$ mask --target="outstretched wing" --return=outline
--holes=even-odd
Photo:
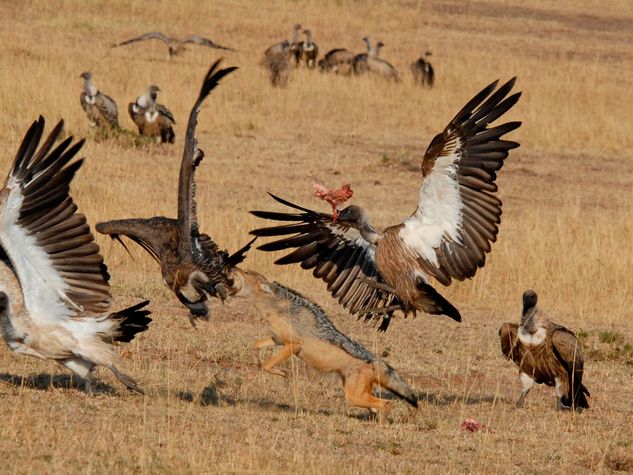
[[[419,204],[413,215],[404,221],[400,236],[419,259],[420,264],[434,277],[445,285],[450,284],[452,278],[463,279],[474,276],[478,268],[484,265],[486,256],[496,238],[500,221],[502,203],[494,194],[497,190],[496,173],[502,166],[511,149],[518,147],[518,143],[500,139],[503,135],[519,127],[521,122],[510,122],[490,128],[487,127],[511,108],[519,100],[520,92],[507,97],[515,82],[514,78],[495,91],[497,80],[471,99],[441,133],[433,139],[426,152],[421,165],[423,181],[421,186]]]
[[[122,46],[141,41],[156,39],[160,40],[167,44],[173,39],[169,37],[160,32],[149,32],[139,36],[129,39],[117,44],[111,45],[114,47]]]
[[[174,243],[177,242],[178,232],[177,220],[171,218],[161,217],[154,217],[149,219],[135,218],[109,221],[97,223],[95,227],[96,231],[102,234],[106,234],[118,241],[127,249],[124,242],[121,240],[121,236],[125,236],[146,250],[159,264],[170,257],[175,260],[177,257],[177,250]]]
[[[187,43],[191,43],[195,44],[223,50],[232,51],[236,51],[232,48],[223,46],[216,43],[209,39],[195,35],[190,35],[183,39],[182,42],[183,44]]]
[[[250,232],[256,236],[282,236],[284,238],[259,246],[258,250],[275,251],[296,248],[291,253],[274,261],[278,265],[300,263],[303,269],[313,269],[313,275],[327,283],[327,288],[335,299],[351,313],[366,320],[383,319],[379,330],[385,330],[394,311],[401,310],[406,314],[410,311],[416,311],[404,307],[397,296],[385,283],[377,268],[375,260],[375,246],[362,238],[356,229],[341,225],[333,222],[331,215],[320,213],[298,206],[271,194],[275,200],[300,212],[292,213],[261,211],[250,211],[257,217],[291,223],[285,225],[256,229]]]
[[[82,160],[71,161],[83,145],[83,140],[72,144],[73,138],[69,137],[53,148],[63,129],[63,121],[59,122],[38,150],[46,122],[41,116],[28,130],[19,149],[0,195],[0,244],[9,258],[21,285],[26,307],[32,317],[44,317],[53,320],[102,313],[108,309],[111,299],[109,289],[107,269],[84,216],[76,212],[77,208],[69,194],[69,186],[76,172],[82,165]]]
[[[195,183],[194,176],[195,170],[205,155],[197,146],[197,140],[195,136],[198,114],[202,103],[223,77],[234,71],[238,67],[230,67],[222,69],[218,69],[221,59],[211,66],[206,75],[199,95],[190,113],[187,126],[183,156],[181,163],[179,178],[178,205],[178,220],[181,237],[181,251],[191,255],[194,249],[194,242],[199,234],[195,197]]]

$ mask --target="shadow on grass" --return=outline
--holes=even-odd
[[[75,389],[84,393],[85,388],[83,380],[79,378],[64,374],[53,375],[44,373],[27,376],[21,376],[4,373],[0,373],[0,381],[6,382],[16,387],[21,387],[45,391],[52,389]],[[102,394],[113,395],[117,394],[116,390],[110,385],[94,380],[93,379],[92,389],[94,395]]]
[[[469,405],[473,405],[485,403],[492,403],[496,400],[498,401],[502,399],[493,395],[475,396],[466,396],[451,394],[444,394],[421,391],[416,393],[416,401],[439,406],[446,406],[456,404],[454,403]],[[387,400],[400,400],[401,398],[390,392],[386,391],[373,391],[374,396]]]

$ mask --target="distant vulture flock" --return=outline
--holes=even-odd
[[[278,365],[295,355],[319,370],[340,374],[348,403],[375,412],[388,410],[392,402],[372,392],[377,385],[417,408],[419,398],[401,375],[387,363],[338,330],[320,306],[286,286],[241,267],[255,239],[270,239],[256,248],[262,251],[285,253],[274,262],[280,265],[296,264],[324,283],[329,293],[348,313],[385,331],[394,326],[394,318],[414,317],[420,312],[462,320],[462,313],[436,289],[476,276],[491,251],[501,224],[502,203],[497,194],[497,175],[518,143],[505,137],[522,125],[517,121],[498,122],[518,101],[522,93],[514,91],[515,77],[500,85],[496,80],[472,97],[430,142],[420,162],[418,204],[411,214],[380,230],[372,221],[368,210],[357,205],[341,206],[354,195],[349,183],[336,190],[314,183],[315,196],[329,203],[332,211],[322,212],[271,194],[278,209],[250,211],[270,224],[245,233],[243,248],[231,253],[221,248],[198,224],[195,173],[205,156],[196,136],[198,116],[203,102],[236,67],[221,68],[219,59],[209,68],[188,119],[181,158],[175,217],[113,218],[96,224],[96,230],[124,244],[128,239],[142,247],[160,266],[161,280],[185,307],[192,325],[209,316],[209,300],[239,299],[269,321],[270,335],[254,342],[253,350],[276,346],[280,350],[260,367],[273,374],[288,376]],[[119,370],[113,344],[128,342],[147,329],[151,321],[147,300],[113,312],[108,270],[87,221],[69,194],[70,185],[84,160],[75,159],[84,142],[62,137],[63,121],[55,126],[43,143],[45,121],[41,116],[27,131],[0,194],[0,328],[9,348],[18,354],[56,361],[84,380],[87,393],[92,391],[92,370],[98,365],[106,367],[129,389],[142,393],[141,385]],[[534,383],[555,387],[558,409],[581,410],[588,407],[589,392],[583,382],[584,357],[574,332],[549,320],[537,305],[537,293],[525,290],[519,323],[505,322],[499,331],[502,354],[518,365],[522,391],[516,405],[521,407]],[[349,76],[371,74],[397,83],[402,80],[396,68],[380,56],[384,43],[364,36],[365,51],[357,52],[335,47],[321,58],[311,30],[295,24],[289,37],[267,48],[260,63],[268,69],[272,86],[286,86],[291,68],[300,67]],[[140,134],[162,143],[175,143],[174,116],[165,105],[158,103],[159,85],[152,84],[128,106],[128,112]],[[91,71],[84,71],[80,103],[91,125],[112,131],[120,129],[117,103],[98,88]],[[152,32],[112,45],[118,47],[156,38],[166,44],[170,56],[182,53],[188,44],[234,51],[205,38],[194,35],[179,39]],[[414,84],[427,88],[435,86],[435,74],[428,51],[410,65]],[[152,214],[139,208],[134,216]]]

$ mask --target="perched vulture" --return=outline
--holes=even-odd
[[[411,64],[411,69],[413,76],[414,82],[422,86],[427,86],[432,89],[435,79],[435,75],[433,67],[429,62],[428,57],[432,54],[430,51],[426,51],[424,56],[420,57],[418,60]]]
[[[120,236],[125,236],[140,245],[160,264],[164,283],[190,311],[192,325],[197,317],[207,317],[208,311],[205,301],[208,295],[224,299],[231,284],[228,274],[232,268],[244,259],[244,253],[249,249],[250,243],[233,255],[219,249],[216,243],[207,235],[200,232],[198,225],[197,212],[195,200],[195,186],[194,173],[204,157],[203,151],[198,148],[196,136],[197,117],[202,103],[223,77],[238,68],[232,67],[218,70],[220,59],[209,68],[199,95],[189,115],[179,179],[178,192],[178,215],[176,219],[159,216],[146,219],[141,218],[117,220],[98,223],[96,227],[97,231],[103,234],[107,234],[123,243]]]
[[[317,64],[318,52],[319,50],[317,44],[312,41],[312,34],[310,30],[305,30],[302,32],[306,35],[306,40],[302,43],[301,48],[301,61],[310,69],[314,68]]]
[[[88,71],[81,73],[80,77],[84,80],[83,90],[80,96],[80,102],[81,106],[87,115],[91,125],[109,128],[119,128],[118,117],[118,109],[115,100],[99,91],[92,81],[92,73]]]
[[[520,325],[509,322],[504,323],[499,331],[502,353],[519,366],[522,393],[516,403],[516,407],[522,407],[528,393],[535,383],[555,387],[558,409],[575,409],[580,410],[589,407],[586,396],[590,395],[588,390],[582,383],[584,360],[581,348],[574,333],[562,326],[550,321],[536,305],[538,299],[535,291],[529,290],[523,293],[523,308]]]
[[[313,269],[314,276],[325,281],[331,294],[350,312],[366,320],[382,321],[379,330],[385,330],[394,312],[400,309],[405,316],[418,310],[433,314],[444,314],[460,322],[461,317],[457,309],[430,285],[430,276],[443,285],[449,285],[453,278],[460,280],[473,277],[478,269],[485,264],[486,256],[497,236],[502,202],[494,195],[497,190],[496,177],[511,149],[518,147],[519,143],[500,139],[503,135],[519,127],[521,122],[511,122],[489,127],[518,101],[520,93],[508,95],[516,82],[514,78],[496,90],[497,80],[485,88],[463,107],[440,134],[432,140],[421,163],[421,184],[418,207],[410,217],[381,231],[372,226],[367,211],[354,205],[343,208],[335,222],[332,215],[313,211],[272,195],[278,202],[291,208],[293,212],[251,211],[257,217],[285,222],[280,225],[252,230],[254,236],[276,236],[282,238],[258,247],[265,251],[294,250],[277,260],[277,264],[299,263],[304,269]]]
[[[268,70],[270,79],[271,85],[275,87],[285,87],[288,82],[290,64],[289,66],[290,44],[286,39],[281,45],[281,49],[270,52],[265,56],[265,65]]]
[[[63,122],[59,122],[38,150],[46,122],[41,116],[27,131],[0,194],[0,329],[9,348],[16,353],[56,361],[85,380],[86,392],[91,393],[91,371],[97,365],[106,366],[129,389],[142,393],[135,380],[119,371],[115,365],[117,358],[112,343],[132,341],[136,333],[146,330],[151,321],[146,301],[117,312],[109,313],[111,299],[107,269],[84,215],[77,213],[77,206],[69,194],[70,183],[84,160],[72,161],[83,145],[83,140],[73,144],[73,137],[69,137],[54,147],[56,141],[62,134]]]
[[[351,72],[352,62],[355,55],[346,49],[342,48],[337,48],[329,51],[318,63],[321,72],[332,71],[338,74],[349,75]]]
[[[128,109],[130,116],[138,128],[140,134],[144,136],[155,137],[160,137],[161,143],[174,143],[175,135],[172,126],[176,123],[172,113],[163,105],[156,102],[158,93],[161,89],[155,85],[151,85],[145,94],[138,97],[135,102],[129,104]]]
[[[218,44],[209,39],[195,35],[191,35],[181,39],[170,37],[160,32],[150,32],[133,38],[129,39],[117,44],[112,45],[112,47],[116,47],[123,46],[142,41],[156,39],[164,42],[168,49],[168,53],[170,57],[182,54],[186,50],[185,45],[188,44],[193,44],[229,51],[234,51],[234,49],[224,46]]]

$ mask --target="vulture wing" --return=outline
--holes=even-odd
[[[197,117],[202,103],[223,77],[229,74],[237,68],[233,67],[218,69],[221,60],[217,60],[210,68],[206,75],[199,95],[190,113],[186,131],[185,142],[179,177],[178,204],[178,222],[180,230],[181,251],[190,255],[193,251],[195,242],[199,235],[195,197],[195,183],[194,176],[195,170],[205,155],[198,147],[195,135],[197,123]]]
[[[236,51],[232,48],[223,46],[216,43],[209,39],[195,35],[190,35],[182,40],[182,43],[190,43],[228,51]]]
[[[299,213],[292,213],[261,211],[250,211],[257,217],[291,223],[284,225],[257,229],[250,232],[256,236],[283,236],[281,239],[259,246],[259,250],[272,251],[295,249],[290,253],[274,262],[281,265],[295,263],[299,263],[303,269],[313,269],[313,275],[327,283],[329,291],[338,302],[351,313],[366,320],[382,320],[379,330],[386,330],[393,312],[401,309],[405,314],[414,310],[404,308],[397,296],[385,283],[377,268],[375,260],[375,246],[364,240],[356,229],[334,223],[331,214],[320,213],[298,206],[271,194],[274,199],[280,203],[299,211]]]
[[[556,328],[552,334],[552,342],[554,353],[558,359],[566,369],[569,377],[569,391],[567,395],[563,396],[562,403],[569,407],[575,407],[588,408],[589,406],[586,396],[590,396],[589,392],[582,382],[584,367],[584,359],[581,347],[574,333],[562,326],[553,324]]]
[[[161,115],[168,119],[171,123],[176,124],[176,122],[172,113],[168,108],[161,104],[156,104],[156,109],[159,113]]]
[[[141,41],[156,39],[160,40],[167,44],[171,41],[173,41],[173,39],[167,36],[160,32],[149,32],[139,36],[129,39],[117,44],[111,45],[114,47],[122,46]]]
[[[500,342],[502,351],[505,356],[519,365],[521,359],[520,354],[518,336],[517,338],[519,324],[506,322],[502,324],[502,325],[499,331]]]
[[[137,218],[117,220],[97,223],[96,228],[97,232],[109,235],[112,239],[116,239],[126,248],[120,236],[125,236],[145,249],[159,264],[169,256],[177,260],[177,249],[173,243],[177,242],[178,230],[177,220],[171,218],[161,217],[155,217],[147,219]]]
[[[450,284],[452,277],[461,280],[474,276],[477,269],[485,264],[485,258],[496,238],[500,221],[502,202],[494,195],[497,190],[496,173],[502,166],[511,149],[518,147],[518,143],[500,139],[503,135],[519,127],[521,122],[509,122],[491,128],[487,126],[505,113],[519,100],[520,92],[507,97],[515,82],[514,78],[495,91],[497,80],[491,84],[470,100],[441,133],[432,140],[424,156],[421,167],[423,181],[420,191],[419,204],[414,214],[404,221],[400,235],[428,273],[445,285]]]
[[[108,123],[114,126],[118,126],[118,109],[116,104],[114,100],[110,97],[100,92],[95,96],[95,105],[106,119]]]
[[[38,150],[46,122],[41,116],[28,130],[19,149],[0,195],[0,244],[10,261],[20,282],[26,307],[32,318],[45,318],[48,324],[64,319],[80,317],[102,313],[109,308],[111,300],[107,269],[84,216],[76,212],[77,208],[69,194],[69,186],[76,172],[82,166],[83,160],[71,161],[83,145],[83,140],[72,144],[73,138],[69,137],[53,148],[55,142],[62,132],[63,122],[59,122]]]

